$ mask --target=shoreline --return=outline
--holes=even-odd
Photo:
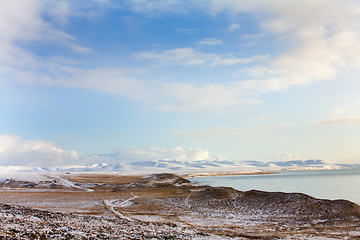
[[[206,173],[208,172],[200,173],[192,173],[184,174],[180,175],[183,176],[185,178],[206,177],[223,176],[249,175],[259,175],[274,174],[278,174],[282,171],[255,171],[251,172],[247,171],[248,172],[241,171],[237,172],[237,171],[235,172],[212,172]]]
[[[274,169],[262,170],[234,171],[202,172],[195,172],[179,174],[182,176],[186,178],[203,177],[224,176],[234,176],[239,175],[237,176],[248,175],[255,175],[280,174],[284,172],[302,172],[323,171],[331,171],[346,170],[350,170],[353,168],[343,168],[311,167],[307,167],[303,168],[288,168]]]
[[[66,174],[62,173],[46,181],[41,180],[36,183],[32,182],[11,180],[1,184],[0,188],[22,189],[22,192],[0,191],[0,214],[3,218],[3,223],[0,229],[0,237],[11,238],[30,237],[28,229],[33,229],[35,234],[42,235],[48,239],[61,239],[65,236],[80,239],[108,238],[113,239],[153,239],[162,236],[172,239],[227,239],[232,238],[251,239],[307,239],[323,237],[330,239],[343,239],[349,237],[360,238],[360,206],[350,201],[318,199],[301,193],[267,192],[254,190],[248,191],[239,191],[230,187],[215,187],[195,184],[186,178],[170,173],[164,173],[130,176],[99,173]],[[104,224],[113,227],[104,229]],[[38,192],[31,192],[36,189],[43,190]]]

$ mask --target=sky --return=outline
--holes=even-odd
[[[251,0],[119,0],[22,0],[12,1],[0,0],[0,165],[49,166],[98,162],[99,156],[117,152],[117,162],[142,161],[164,159],[174,159],[186,161],[215,159],[276,161],[318,159],[332,163],[360,163],[360,0]]]

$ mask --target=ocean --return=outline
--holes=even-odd
[[[257,190],[276,192],[297,192],[306,194],[317,198],[334,200],[337,199],[345,199],[360,204],[360,169],[343,169],[339,170],[302,171],[287,171],[274,174],[250,175],[233,175],[223,176],[197,177],[190,179],[202,185],[223,186],[232,187],[240,191]]]

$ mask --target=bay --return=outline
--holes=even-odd
[[[202,185],[223,186],[232,187],[240,191],[257,190],[276,192],[300,192],[317,198],[334,200],[337,199],[345,199],[360,204],[360,169],[343,169],[339,170],[302,171],[287,171],[274,174],[248,175],[231,175],[223,176],[197,177],[190,179]]]

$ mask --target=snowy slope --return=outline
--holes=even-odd
[[[97,163],[89,165],[60,166],[52,167],[35,167],[13,166],[0,166],[0,180],[6,173],[15,172],[103,172],[114,171],[127,174],[136,173],[169,172],[187,173],[198,172],[245,172],[277,171],[300,170],[335,169],[348,168],[352,165],[347,165],[329,164],[321,160],[308,160],[304,161],[300,160],[292,161],[272,162],[250,161],[239,161],[205,160],[189,161],[167,160],[159,160],[155,161],[143,161],[127,163]]]

